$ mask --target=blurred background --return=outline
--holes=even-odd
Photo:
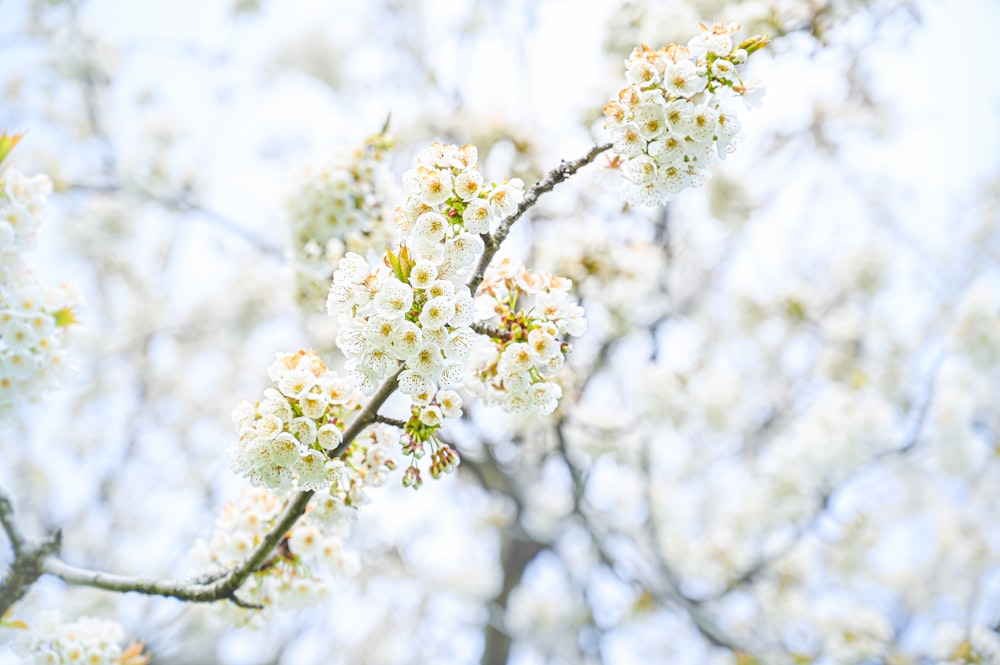
[[[122,573],[183,578],[193,572],[189,551],[246,482],[231,473],[223,451],[235,436],[229,414],[241,399],[259,400],[275,353],[315,347],[333,368],[342,364],[316,264],[304,267],[288,212],[306,168],[329,162],[387,126],[397,143],[385,156],[387,204],[401,191],[399,176],[429,142],[476,143],[486,178],[522,177],[529,186],[558,164],[606,140],[600,109],[623,86],[623,61],[636,44],[686,43],[701,22],[740,21],[740,37],[766,32],[773,43],[750,60],[745,76],[767,84],[764,106],[742,117],[745,140],[704,185],[657,209],[625,207],[601,159],[546,197],[516,228],[502,253],[573,279],[591,322],[561,380],[566,396],[554,419],[515,418],[476,404],[446,434],[464,455],[459,471],[414,493],[392,478],[361,511],[350,545],[362,558],[358,575],[334,580],[329,600],[317,609],[273,613],[260,629],[230,627],[212,607],[78,589],[44,578],[15,609],[26,621],[42,610],[113,617],[165,664],[458,663],[1000,663],[1000,532],[994,520],[1000,500],[1000,271],[1000,84],[993,49],[1000,8],[993,0],[668,0],[604,1],[0,0],[0,128],[28,133],[9,160],[22,173],[47,173],[56,185],[33,268],[47,283],[77,282],[86,298],[68,346],[79,370],[66,387],[22,408],[0,432],[0,480],[30,534],[61,526],[67,562]],[[0,664],[19,662],[0,645]]]

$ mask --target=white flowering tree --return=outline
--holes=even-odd
[[[0,663],[465,663],[1000,664],[1000,532],[991,521],[1000,496],[1000,274],[996,163],[996,84],[984,81],[990,20],[971,28],[932,2],[562,2],[178,3],[33,0],[0,6],[0,124],[0,440]],[[949,48],[980,66],[942,66]],[[976,140],[959,140],[956,106]]]

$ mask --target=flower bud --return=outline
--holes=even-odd
[[[741,43],[737,46],[737,50],[743,49],[749,55],[769,45],[770,39],[768,35],[754,35]]]

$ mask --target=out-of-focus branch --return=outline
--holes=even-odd
[[[491,602],[491,619],[485,629],[485,646],[481,663],[485,665],[506,665],[512,644],[512,638],[502,627],[503,618],[501,614],[506,608],[512,591],[520,584],[525,570],[538,554],[546,549],[546,545],[529,538],[515,538],[509,533],[505,533],[501,545],[501,562],[503,573],[503,584],[500,592]]]
[[[504,615],[511,593],[520,583],[527,567],[539,553],[548,549],[549,545],[531,537],[520,527],[520,518],[524,505],[521,487],[512,476],[508,474],[492,454],[488,443],[484,443],[487,452],[482,459],[475,459],[468,455],[464,455],[459,469],[475,477],[484,490],[496,492],[512,499],[516,507],[516,514],[511,524],[498,530],[501,540],[500,562],[503,578],[501,589],[489,604],[490,617],[484,628],[485,647],[480,661],[482,665],[507,665],[513,640],[504,625]],[[444,442],[455,447],[443,437],[439,437]]]
[[[806,536],[812,533],[828,512],[834,496],[851,482],[858,474],[871,467],[867,466],[848,475],[820,495],[818,508],[808,520],[798,527],[790,540],[777,550],[759,559],[727,583],[721,592],[714,596],[709,600],[718,600],[734,590],[752,583],[772,566],[796,549]],[[898,446],[883,451],[873,457],[872,462],[878,462],[888,458],[897,458],[905,455],[914,449],[919,442],[933,398],[935,380],[944,356],[940,356],[934,363],[923,385],[924,394],[918,398],[909,429]]]
[[[38,543],[28,541],[20,531],[14,518],[13,507],[9,498],[4,492],[0,491],[0,523],[10,542],[14,555],[14,560],[0,584],[0,617],[13,605],[22,598],[43,573],[43,561],[51,554],[58,551],[61,545],[61,534],[57,531],[46,540]]]
[[[111,182],[109,183],[74,183],[63,186],[59,190],[70,192],[88,192],[121,195],[130,195],[139,200],[159,205],[167,210],[185,215],[192,215],[202,217],[220,230],[241,238],[265,255],[280,258],[284,256],[283,250],[248,230],[229,217],[215,210],[206,207],[183,196],[164,197],[135,185],[128,187],[120,183]]]
[[[664,561],[660,561],[658,567],[658,579],[640,582],[643,588],[651,592],[654,598],[665,604],[673,605],[682,609],[702,636],[713,645],[736,652],[744,649],[739,641],[726,633],[706,612],[699,602],[684,595],[680,590],[677,576]],[[556,433],[559,443],[558,451],[571,474],[574,485],[574,511],[590,534],[592,541],[601,561],[611,570],[619,572],[615,559],[607,548],[607,535],[585,508],[583,493],[585,479],[582,473],[571,459],[565,436],[562,430],[565,420],[560,420],[556,426]]]
[[[26,543],[24,538],[14,520],[13,509],[12,504],[6,494],[0,491],[0,522],[10,542],[15,557],[19,555],[26,547]]]

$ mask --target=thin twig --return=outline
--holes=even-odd
[[[482,322],[474,322],[470,327],[477,333],[490,337],[492,339],[503,339],[506,335],[500,330],[490,326]]]
[[[400,429],[404,429],[407,423],[405,421],[377,414],[375,418],[375,422],[389,425]]]
[[[0,491],[0,522],[11,544],[15,557],[21,553],[25,546],[25,540],[14,520],[13,509],[10,499],[4,492]]]
[[[104,183],[74,183],[59,188],[64,192],[88,192],[110,194],[118,196],[130,196],[141,202],[149,202],[181,215],[180,220],[191,221],[188,216],[201,217],[216,228],[241,238],[265,255],[277,258],[284,258],[284,253],[281,248],[272,244],[224,214],[204,206],[184,196],[164,197],[133,183],[130,188],[121,183],[112,181]]]
[[[598,155],[611,148],[611,143],[594,146],[584,157],[571,161],[562,161],[559,166],[549,172],[545,178],[535,184],[528,192],[513,214],[504,220],[493,234],[485,236],[485,249],[474,273],[467,284],[470,290],[474,295],[482,281],[487,267],[509,233],[511,228],[525,212],[536,204],[541,195],[552,190],[555,186],[566,180],[586,165],[594,161]]]

